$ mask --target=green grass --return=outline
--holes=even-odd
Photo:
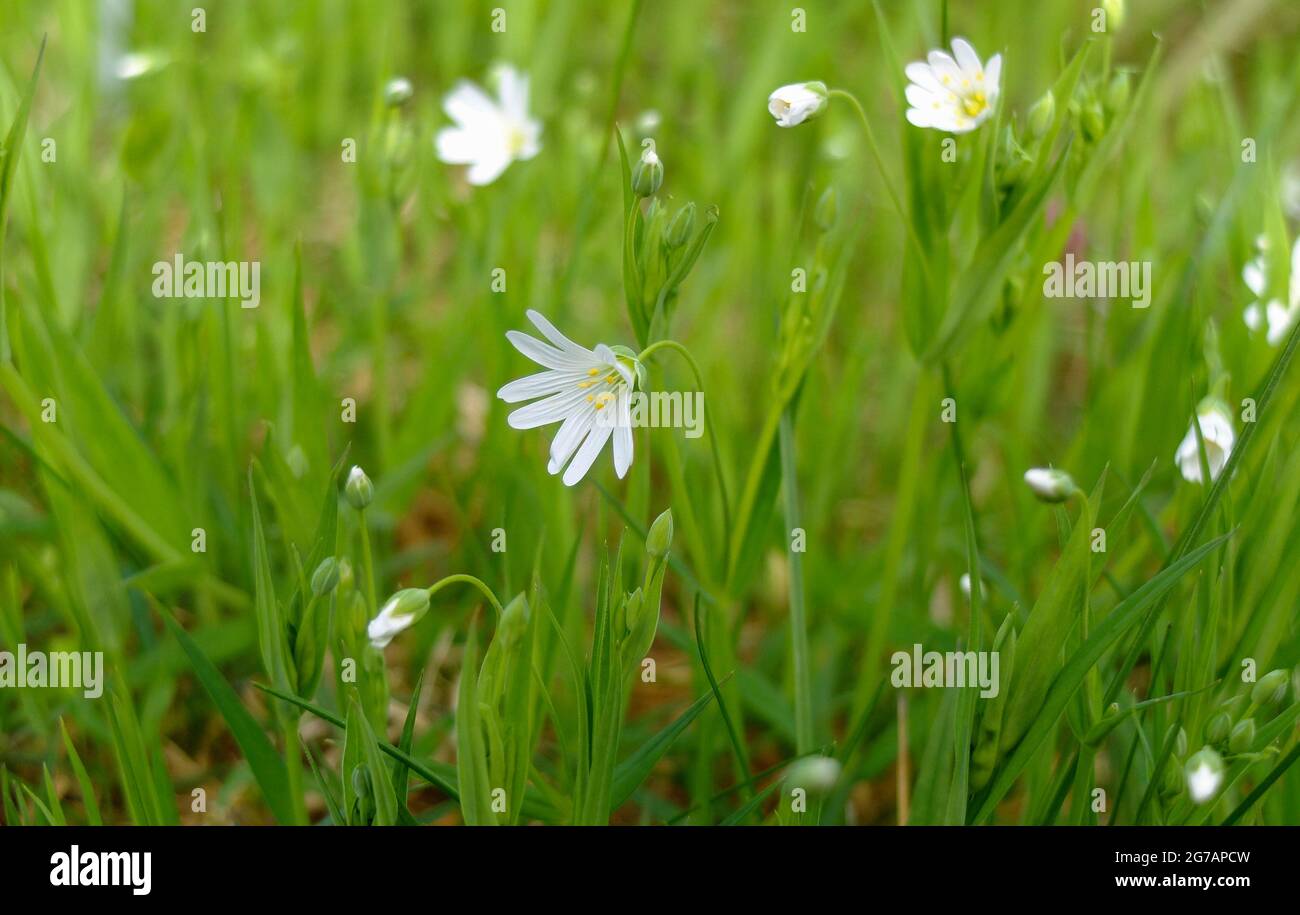
[[[1300,163],[1300,12],[1287,0],[1131,1],[1120,28],[1094,34],[1091,1],[805,3],[806,31],[793,31],[791,8],[757,2],[213,3],[196,33],[189,4],[142,0],[120,21],[92,3],[7,3],[0,60],[0,651],[103,651],[103,696],[68,688],[0,688],[0,818],[6,823],[1300,824],[1300,535],[1299,323],[1275,346],[1243,322],[1257,237],[1288,254],[1300,229],[1288,176]],[[576,487],[546,473],[553,428],[511,429],[498,388],[539,369],[507,342],[533,309],[583,346],[612,345],[648,389],[705,393],[704,433],[638,428],[627,476],[615,476],[608,446]],[[435,155],[443,98],[461,78],[483,83],[499,61],[528,73],[542,149],[481,188]],[[904,66],[957,35],[1003,60],[1000,98],[988,122],[956,137],[907,123]],[[999,651],[1002,690],[894,687],[891,655],[919,643],[928,651]],[[1151,301],[1045,297],[1043,267],[1070,252],[1079,260],[1149,262]],[[260,307],[225,298],[155,298],[153,264],[185,259],[260,263]],[[1185,481],[1173,456],[1208,394],[1226,401],[1237,441],[1212,486]],[[825,82],[830,104],[810,123],[782,130],[765,110],[770,91],[805,79]],[[1055,506],[1039,503],[1021,477],[1048,465],[1068,471],[1079,491]],[[380,650],[366,628],[398,591],[417,619]],[[646,200],[632,189],[647,136],[663,162],[662,183]],[[1223,760],[1212,798],[1190,794],[1207,745]],[[1290,257],[1271,258],[1268,297],[1288,301]],[[1215,445],[1203,422],[1194,436],[1205,476]],[[403,75],[415,92],[390,105],[384,86]],[[368,499],[347,479],[355,464],[373,481]],[[141,72],[123,80],[113,69],[128,52]]]

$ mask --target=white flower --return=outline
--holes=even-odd
[[[828,90],[824,83],[816,81],[785,85],[772,92],[768,101],[768,110],[781,127],[794,127],[821,113],[828,104]]]
[[[457,126],[441,129],[434,140],[438,156],[444,163],[469,165],[467,180],[474,185],[486,185],[495,180],[513,161],[530,159],[540,151],[541,124],[528,116],[528,77],[509,66],[502,66],[496,72],[500,100],[494,100],[477,85],[465,80],[460,81],[444,99],[444,110]]]
[[[983,66],[972,46],[961,37],[952,42],[953,56],[941,50],[930,51],[927,62],[914,62],[907,65],[905,72],[911,83],[906,90],[906,97],[910,107],[906,113],[908,121],[915,126],[942,130],[952,133],[963,133],[975,129],[994,112],[999,92],[1001,56],[997,53]]]
[[[507,331],[507,338],[520,352],[548,370],[504,384],[496,395],[509,404],[542,397],[508,415],[508,424],[515,429],[527,429],[562,422],[551,446],[548,472],[556,475],[568,463],[562,479],[566,486],[576,485],[586,474],[611,436],[616,476],[623,478],[633,459],[633,440],[629,397],[637,383],[630,356],[620,356],[603,343],[590,350],[570,341],[539,313],[529,309],[527,316],[553,346],[518,331]]]
[[[377,616],[368,623],[367,635],[375,649],[383,649],[395,636],[421,619],[429,608],[429,593],[426,589],[410,588],[396,592],[383,606]]]
[[[1217,752],[1207,746],[1201,750],[1188,760],[1186,767],[1187,784],[1190,796],[1195,803],[1201,804],[1213,798],[1222,783],[1223,775],[1223,764],[1222,759]]]
[[[1038,499],[1052,503],[1066,501],[1077,489],[1071,477],[1066,472],[1053,468],[1031,468],[1024,473],[1024,481]]]
[[[1212,481],[1216,479],[1227,462],[1235,441],[1235,433],[1227,406],[1215,398],[1205,398],[1198,407],[1197,416],[1205,446],[1206,455]],[[1188,482],[1203,483],[1196,429],[1192,425],[1178,447],[1175,458],[1181,473]]]
[[[1243,269],[1243,281],[1259,299],[1245,308],[1243,318],[1248,328],[1254,331],[1267,324],[1267,340],[1270,345],[1276,346],[1283,341],[1300,313],[1300,237],[1296,242],[1292,250],[1288,304],[1272,299],[1263,303],[1268,289],[1268,239],[1261,235],[1256,242],[1258,253],[1255,259],[1247,263]]]

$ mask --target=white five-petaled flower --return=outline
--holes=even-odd
[[[1247,307],[1243,315],[1246,325],[1253,331],[1267,324],[1267,340],[1270,345],[1276,346],[1283,341],[1300,314],[1300,237],[1292,249],[1288,302],[1284,303],[1277,299],[1264,301],[1268,291],[1268,239],[1262,235],[1256,242],[1258,253],[1255,259],[1247,263],[1243,269],[1243,280],[1258,299]]]
[[[1198,407],[1197,416],[1204,444],[1211,480],[1216,480],[1228,460],[1235,442],[1235,434],[1228,406],[1216,398],[1210,397],[1204,399]],[[1183,477],[1189,482],[1203,483],[1200,455],[1195,426],[1187,431],[1176,452],[1175,460]]]
[[[776,120],[778,127],[794,127],[821,113],[828,104],[829,94],[825,84],[818,81],[810,81],[782,86],[771,93],[768,100],[768,110]]]
[[[912,62],[904,70],[910,82],[906,90],[906,97],[910,107],[905,114],[909,122],[918,127],[933,128],[953,133],[964,133],[975,129],[994,112],[999,92],[1001,56],[996,54],[983,65],[972,46],[963,38],[955,38],[952,43],[953,55],[940,50],[930,51],[926,62]]]
[[[541,124],[528,116],[529,77],[505,64],[496,71],[499,99],[493,99],[479,86],[467,80],[460,81],[444,99],[444,110],[457,126],[441,129],[435,139],[437,154],[447,164],[470,165],[466,178],[472,185],[486,185],[495,180],[512,162],[530,159],[540,151]]]
[[[633,446],[630,397],[638,379],[630,357],[619,355],[603,343],[590,350],[571,341],[538,312],[530,309],[526,315],[551,344],[517,331],[507,331],[507,338],[522,354],[545,367],[545,371],[512,381],[500,388],[496,395],[508,403],[543,398],[511,412],[507,421],[512,428],[527,429],[562,422],[550,448],[548,471],[554,475],[567,465],[562,480],[567,487],[577,484],[586,474],[611,436],[616,475],[622,479],[633,459]]]

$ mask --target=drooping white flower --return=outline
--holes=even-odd
[[[1292,249],[1288,302],[1284,303],[1276,298],[1265,301],[1268,290],[1269,247],[1267,237],[1261,236],[1256,240],[1257,256],[1243,267],[1243,280],[1258,299],[1244,310],[1243,318],[1248,328],[1255,331],[1267,325],[1266,339],[1270,345],[1276,346],[1283,341],[1300,314],[1300,237]]]
[[[385,603],[375,618],[370,621],[367,628],[367,635],[372,645],[377,649],[383,649],[399,633],[418,622],[428,610],[430,600],[428,590],[418,588],[410,588],[398,591]]]
[[[1210,747],[1205,747],[1190,758],[1187,762],[1185,771],[1189,794],[1195,803],[1202,804],[1212,799],[1217,792],[1223,780],[1223,761],[1219,754]]]
[[[518,331],[507,331],[507,338],[522,354],[545,367],[545,371],[512,381],[500,388],[496,395],[508,404],[529,400],[535,401],[511,412],[507,420],[511,427],[524,430],[558,422],[562,423],[551,445],[548,472],[556,475],[567,465],[562,478],[565,485],[574,486],[585,476],[608,440],[613,439],[614,468],[619,479],[624,476],[634,457],[630,401],[638,379],[630,355],[619,355],[603,343],[591,350],[572,342],[539,313],[531,309],[525,314],[547,339],[550,345]]]
[[[821,113],[827,107],[829,95],[826,85],[818,80],[800,83],[790,84],[778,88],[769,96],[768,109],[771,115],[776,119],[778,126],[787,127],[797,126]]]
[[[1216,479],[1226,464],[1235,442],[1235,434],[1227,405],[1217,398],[1207,397],[1198,405],[1197,417],[1205,447],[1206,456],[1212,481]],[[1198,442],[1195,427],[1191,426],[1175,452],[1175,460],[1183,477],[1189,482],[1203,483]]]
[[[539,152],[541,124],[528,115],[529,77],[505,64],[496,71],[499,95],[495,100],[476,84],[466,80],[460,81],[444,99],[444,110],[457,126],[441,129],[434,140],[439,159],[447,164],[469,165],[467,180],[474,185],[486,185],[498,178],[512,162],[530,159]]]
[[[1000,86],[1001,56],[996,53],[984,66],[971,45],[963,38],[955,38],[952,43],[953,55],[940,50],[930,51],[926,62],[912,62],[904,70],[910,82],[906,90],[906,97],[910,107],[906,113],[908,121],[915,126],[942,130],[952,133],[963,133],[973,130],[990,117],[995,110]]]

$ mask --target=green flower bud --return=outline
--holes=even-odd
[[[1118,71],[1112,79],[1107,89],[1105,104],[1107,112],[1113,114],[1124,109],[1127,104],[1130,93],[1130,77],[1128,71]]]
[[[666,245],[670,250],[682,247],[690,238],[692,234],[695,220],[696,206],[695,202],[690,202],[681,208],[674,217],[665,236]]]
[[[354,769],[352,775],[352,785],[355,796],[354,807],[350,812],[353,825],[370,825],[374,820],[376,813],[373,786],[373,779],[368,767],[365,763],[359,763]]]
[[[363,470],[358,466],[353,466],[348,475],[345,485],[345,495],[350,505],[358,511],[364,510],[372,501],[374,492],[373,484]]]
[[[340,569],[338,561],[333,557],[327,557],[318,566],[311,577],[311,588],[314,595],[319,597],[329,593],[338,585],[340,578]]]
[[[1188,749],[1188,736],[1185,730],[1180,727],[1175,740],[1175,746],[1174,750],[1175,754],[1178,758],[1182,758],[1186,756]]]
[[[1256,726],[1253,718],[1247,718],[1237,723],[1231,732],[1228,744],[1230,752],[1235,754],[1244,753],[1250,750],[1254,742],[1256,734]]]
[[[1232,719],[1228,712],[1220,711],[1209,719],[1204,729],[1205,740],[1210,744],[1219,745],[1228,737],[1232,727]]]
[[[648,140],[643,143],[643,151],[640,159],[632,171],[632,189],[639,196],[644,198],[654,195],[662,184],[664,172],[663,165],[656,152],[653,140]]]
[[[1160,784],[1160,796],[1167,800],[1177,797],[1182,793],[1185,787],[1185,776],[1181,767],[1174,765],[1167,765],[1163,771]]]
[[[528,625],[530,613],[529,608],[525,595],[521,592],[505,606],[498,628],[498,636],[507,647],[517,644],[526,631]]]
[[[1053,92],[1049,89],[1031,108],[1028,115],[1028,125],[1031,136],[1037,138],[1043,136],[1051,126],[1055,116],[1055,100]]]
[[[1094,142],[1100,139],[1106,133],[1106,122],[1104,112],[1100,101],[1094,98],[1088,101],[1084,106],[1081,113],[1081,121],[1084,134],[1089,140]]]
[[[1102,740],[1122,722],[1125,716],[1121,713],[1118,703],[1111,703],[1106,712],[1085,734],[1082,741],[1089,746],[1096,746]]]
[[[1281,702],[1285,697],[1289,672],[1284,669],[1275,669],[1264,676],[1255,684],[1251,691],[1251,702],[1257,706]]]
[[[654,559],[661,559],[667,554],[673,538],[674,529],[671,509],[667,509],[658,516],[652,524],[646,538],[646,548],[648,555]]]
[[[1077,487],[1069,474],[1054,468],[1032,468],[1024,473],[1024,481],[1039,500],[1048,503],[1064,502],[1077,491]]]
[[[413,94],[413,86],[406,77],[395,77],[387,82],[384,88],[384,102],[390,107],[400,107],[410,100]]]
[[[815,220],[818,227],[822,232],[828,232],[835,224],[838,213],[838,196],[834,186],[828,186],[820,196],[815,209]]]

